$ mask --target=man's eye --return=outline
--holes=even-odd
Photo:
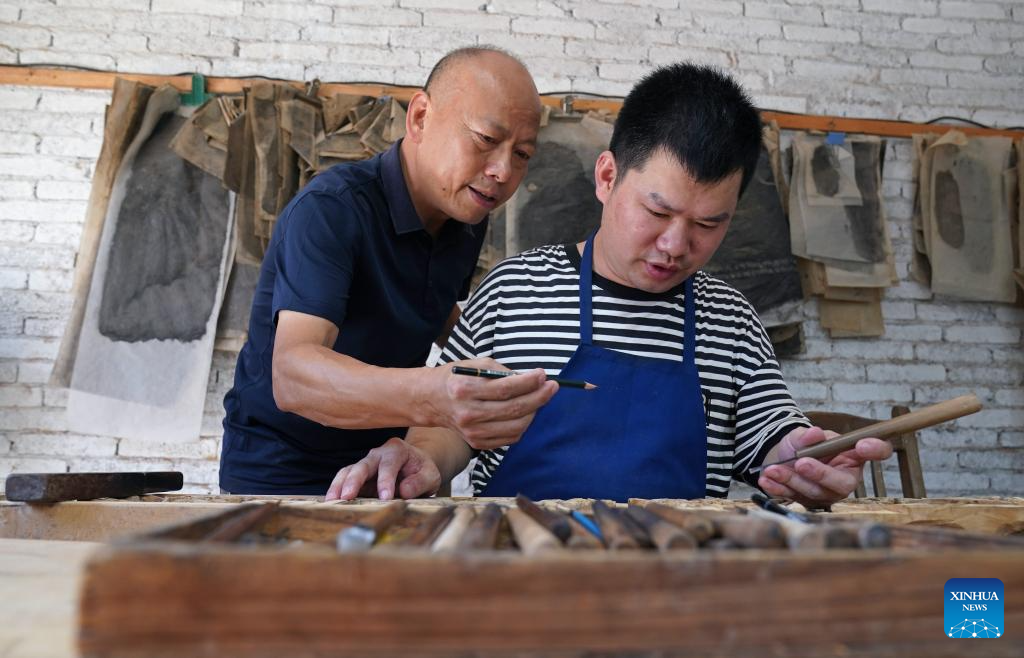
[[[664,213],[657,212],[649,208],[646,208],[647,212],[651,215],[655,217],[664,219],[669,217],[669,215]]]
[[[496,144],[497,140],[491,136],[481,133],[476,133],[477,137],[482,141],[488,144]]]
[[[520,151],[516,151],[516,155],[523,160],[526,161],[530,160],[531,156],[531,154],[527,152],[519,150]]]

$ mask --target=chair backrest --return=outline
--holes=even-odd
[[[926,494],[921,465],[916,432],[909,432],[889,439],[898,461],[903,498],[925,498]],[[878,422],[878,420],[844,413],[821,411],[811,411],[806,413],[809,420],[816,426],[842,434],[850,432]],[[880,462],[871,462],[872,482],[875,497],[886,497],[886,490]],[[909,413],[909,409],[901,404],[892,408],[892,417]],[[866,497],[866,489],[862,480],[855,493],[856,497]]]

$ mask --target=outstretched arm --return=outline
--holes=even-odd
[[[281,410],[297,414],[328,426],[354,429],[380,427],[415,426],[449,428],[480,447],[506,444],[517,440],[532,420],[534,412],[557,391],[557,384],[546,381],[543,371],[536,370],[498,380],[453,375],[450,367],[432,368],[384,368],[370,365],[331,350],[338,335],[338,328],[328,320],[299,312],[280,311],[273,355],[273,387],[275,402]],[[468,366],[489,369],[502,369],[501,365],[490,359],[473,359]]]

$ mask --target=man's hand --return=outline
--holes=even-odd
[[[530,424],[537,409],[547,403],[558,390],[557,383],[547,381],[543,370],[537,369],[500,379],[493,379],[453,374],[450,369],[454,365],[493,370],[508,370],[493,359],[481,358],[447,364],[436,368],[440,393],[435,404],[439,418],[436,425],[448,428],[456,432],[473,448],[484,450],[494,449],[517,442]]]
[[[888,442],[875,438],[860,439],[853,448],[826,459],[802,458],[792,462],[770,466],[763,471],[757,483],[768,495],[790,499],[812,507],[832,504],[849,496],[861,480],[864,462],[885,460],[894,451]],[[793,458],[798,450],[837,436],[835,432],[814,428],[796,428],[787,434],[765,460],[769,463]]]
[[[392,438],[379,447],[371,450],[365,458],[340,470],[327,491],[325,500],[350,500],[358,496],[372,497],[377,496],[382,500],[390,500],[397,490],[399,498],[414,498],[435,493],[441,485],[440,471],[430,455],[398,438]]]

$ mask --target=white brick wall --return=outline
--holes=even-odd
[[[1024,10],[1017,1],[887,0],[345,0],[228,0],[214,3],[197,0],[24,0],[0,3],[0,62],[68,64],[128,72],[279,76],[285,78],[420,84],[441,52],[458,45],[485,43],[508,48],[527,60],[542,92],[567,90],[619,95],[654,65],[684,58],[721,65],[737,76],[765,109],[921,121],[945,114],[1008,125],[1024,126]],[[201,435],[194,443],[170,446],[68,433],[64,416],[65,392],[45,385],[70,307],[69,290],[91,176],[101,142],[106,92],[0,86],[0,476],[12,471],[172,468],[184,470],[190,491],[215,488],[222,398],[231,383],[234,355],[215,353]],[[892,139],[885,168],[885,195],[901,281],[885,299],[886,335],[880,339],[830,340],[818,325],[816,304],[805,308],[807,353],[782,364],[796,399],[807,409],[829,409],[886,417],[892,404],[923,405],[975,391],[987,406],[983,413],[921,434],[927,486],[932,494],[1021,494],[1024,490],[1024,350],[1020,350],[1024,310],[937,297],[907,278],[913,193],[909,142]]]

